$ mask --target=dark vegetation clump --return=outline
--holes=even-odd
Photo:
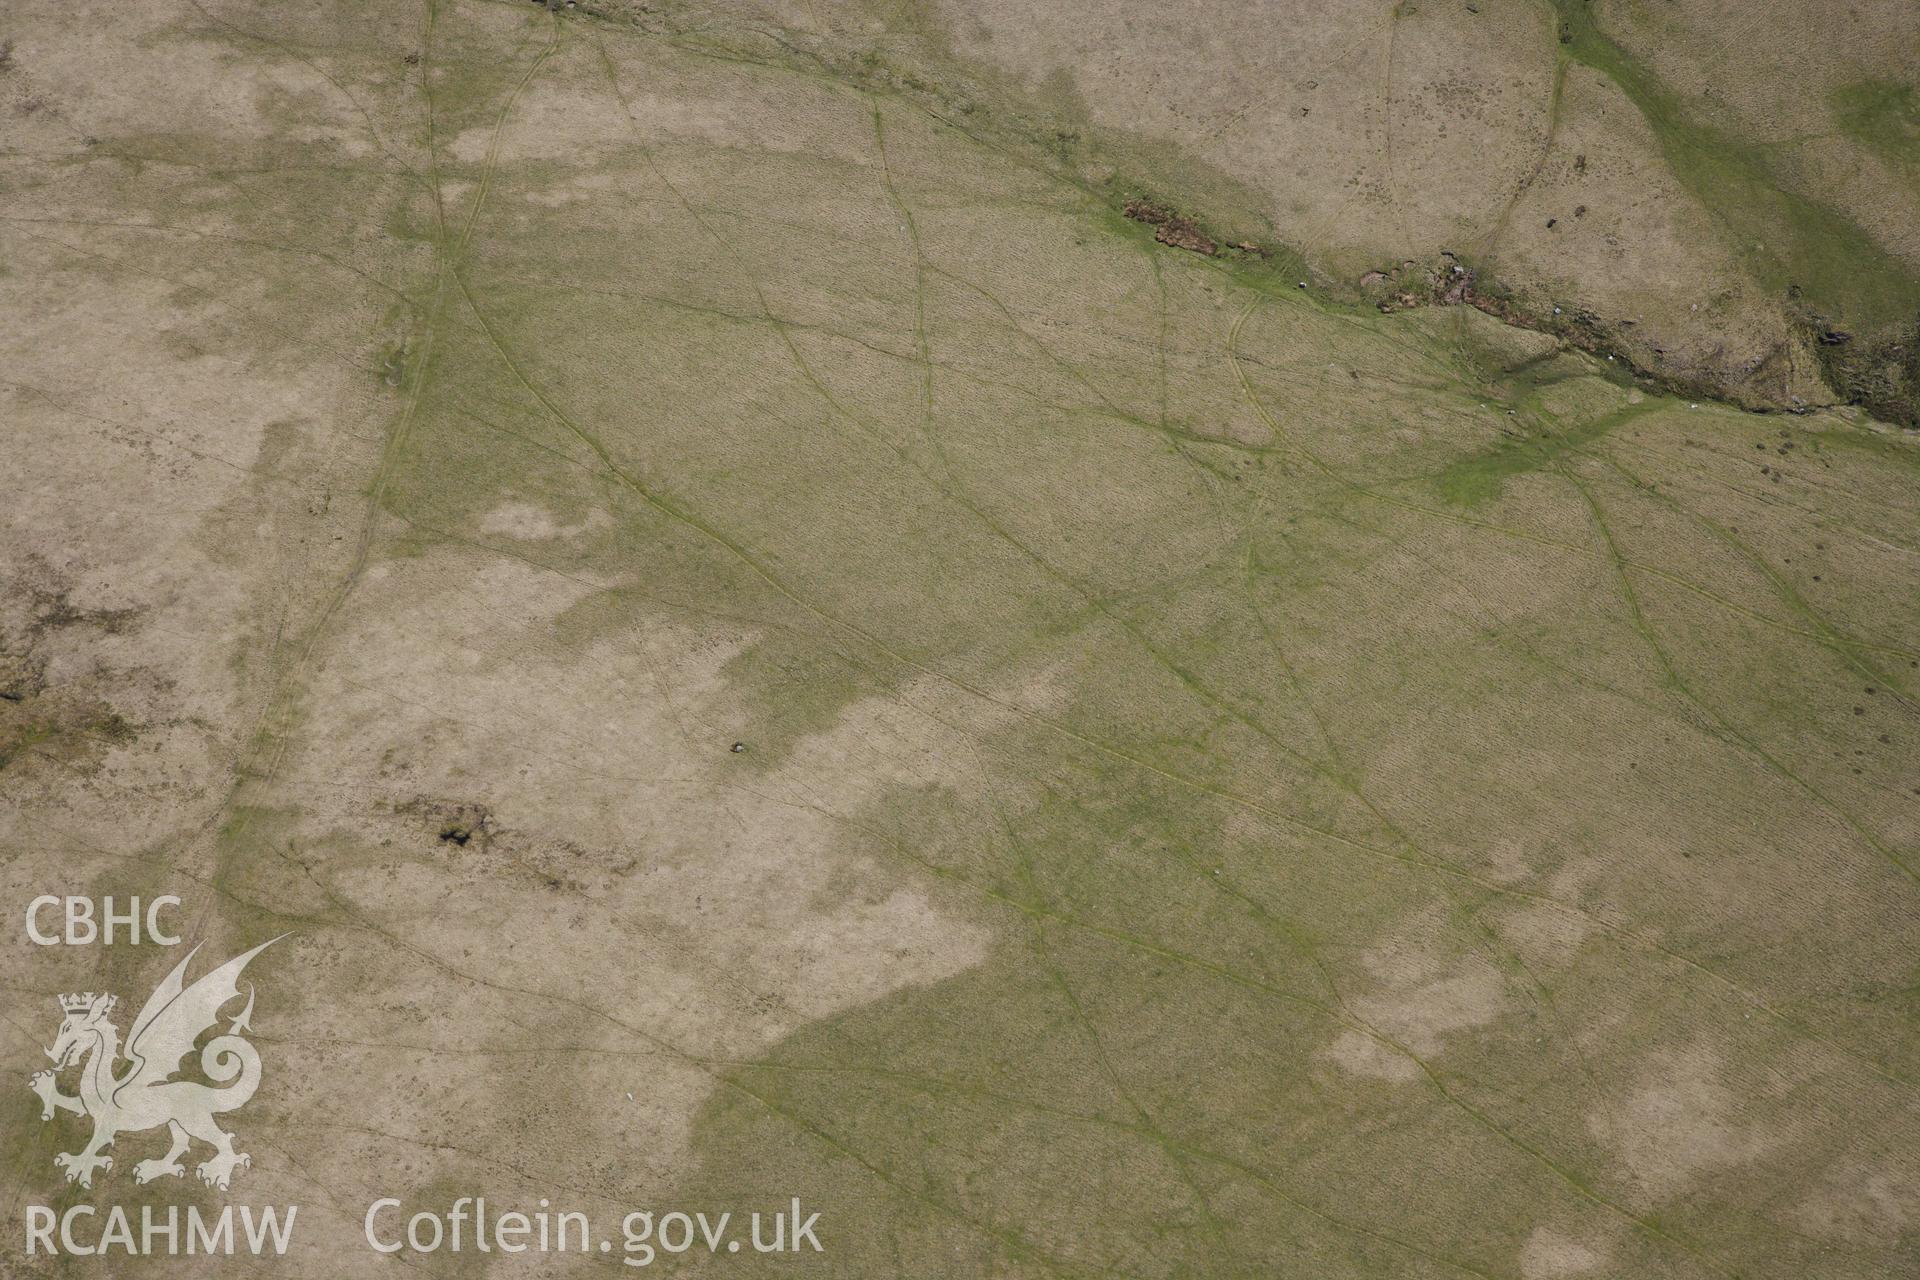
[[[1862,407],[1878,419],[1911,429],[1920,429],[1920,316],[1902,330],[1874,338],[1857,335],[1808,310],[1796,317],[1802,328],[1813,340],[1811,344],[1824,380],[1837,396]]]
[[[463,850],[472,844],[482,851],[488,850],[497,831],[490,808],[483,804],[436,800],[422,797],[397,806],[397,813],[425,819],[425,830],[433,834],[439,843]]]

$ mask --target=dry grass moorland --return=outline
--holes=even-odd
[[[702,1275],[1871,1280],[1920,1271],[1920,183],[1920,11],[1907,4],[1345,1],[1328,4],[580,3],[15,2],[0,14],[0,396],[9,459],[0,527],[0,904],[13,922],[36,893],[180,895],[182,931],[220,958],[291,933],[253,972],[264,1083],[234,1125],[254,1159],[229,1192],[127,1174],[162,1138],[128,1135],[90,1192],[53,1167],[79,1122],[43,1124],[30,1091],[65,991],[115,990],[133,1006],[180,957],[159,947],[42,948],[6,930],[6,1275],[78,1275],[85,1260],[21,1256],[24,1205],[299,1203],[292,1276],[620,1274],[619,1257],[382,1256],[361,1241],[374,1196],[745,1210],[799,1195],[822,1214],[822,1254],[661,1258],[656,1267]],[[260,1274],[254,1260],[146,1258],[114,1275]]]

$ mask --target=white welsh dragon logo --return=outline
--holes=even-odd
[[[112,1158],[102,1153],[119,1135],[167,1125],[172,1145],[163,1158],[141,1160],[133,1166],[136,1183],[185,1173],[180,1159],[195,1138],[216,1148],[213,1156],[197,1166],[198,1177],[211,1186],[226,1190],[236,1169],[250,1165],[250,1157],[235,1150],[233,1136],[215,1125],[214,1116],[243,1106],[254,1094],[262,1077],[259,1053],[240,1033],[249,1030],[254,996],[250,987],[246,1007],[200,1050],[200,1070],[219,1087],[172,1078],[202,1033],[216,1025],[221,1008],[239,995],[238,980],[244,967],[278,937],[238,956],[185,987],[184,974],[197,946],[159,984],[134,1020],[125,1048],[126,1070],[116,1076],[115,1063],[121,1056],[119,1030],[109,1018],[117,997],[89,992],[59,997],[65,1017],[55,1044],[47,1052],[57,1067],[34,1074],[29,1084],[43,1103],[42,1120],[52,1120],[56,1109],[92,1117],[95,1128],[83,1150],[54,1156],[69,1181],[90,1188],[94,1170],[111,1170]],[[84,1061],[77,1097],[59,1093],[54,1072]]]

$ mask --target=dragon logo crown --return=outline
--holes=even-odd
[[[103,1013],[111,1011],[118,998],[109,994],[102,997],[90,992],[66,994],[59,997],[60,1007],[67,1013],[85,1012],[92,1007],[96,999],[104,999]]]

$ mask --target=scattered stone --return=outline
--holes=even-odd
[[[1155,226],[1155,239],[1161,243],[1210,256],[1217,254],[1218,245],[1201,230],[1194,221],[1166,206],[1142,199],[1135,199],[1127,202],[1123,209],[1124,217]]]

